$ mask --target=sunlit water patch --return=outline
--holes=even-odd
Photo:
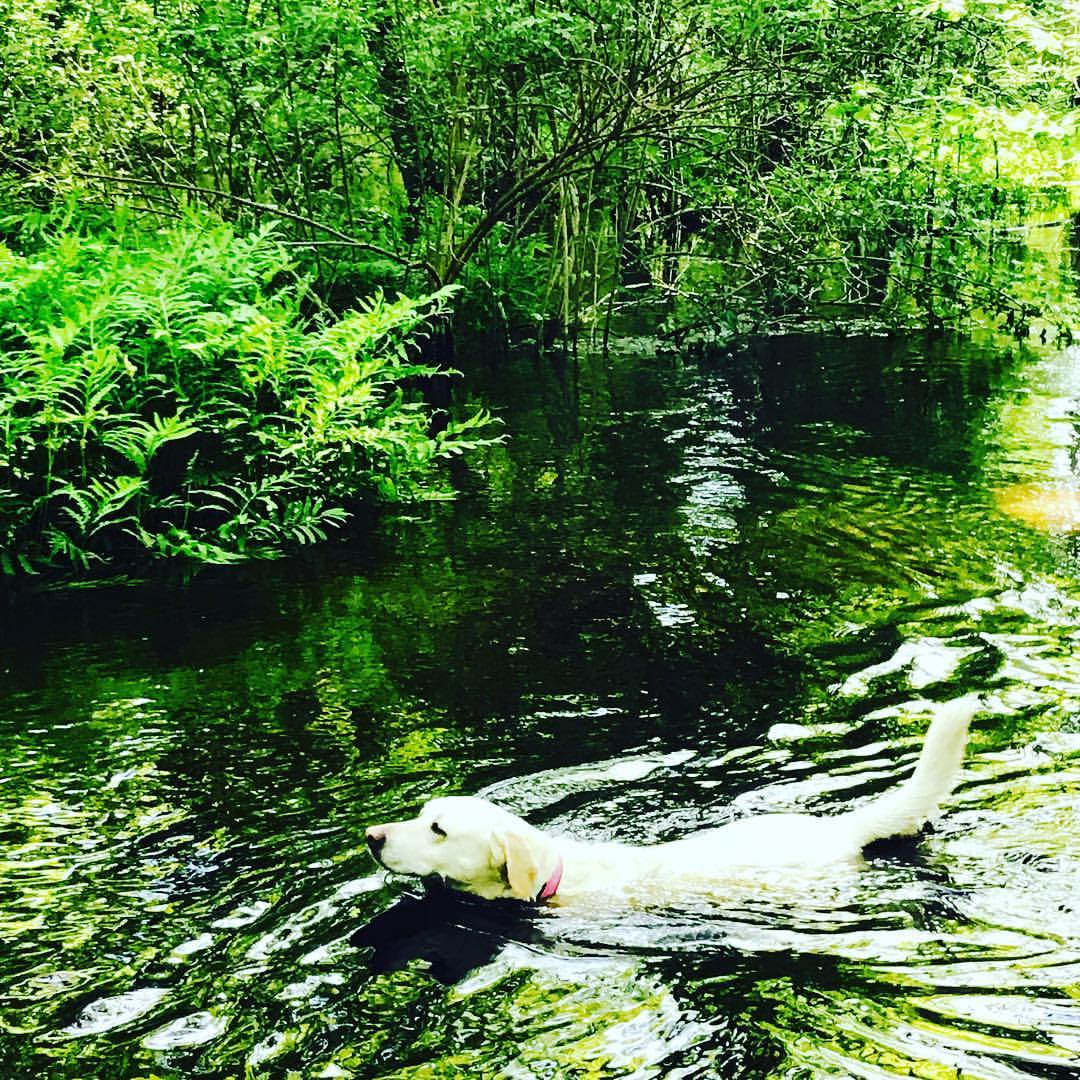
[[[1071,382],[1076,356],[1011,356],[941,343],[795,340],[696,366],[642,355],[566,366],[523,357],[473,382],[504,415],[515,438],[462,478],[459,501],[386,524],[374,544],[332,548],[317,560],[166,587],[43,596],[11,606],[4,626],[0,791],[0,1073],[5,1076],[1012,1077],[1075,1076],[1080,1069],[1080,597],[1073,539],[1012,513],[994,493],[1009,485],[1063,482],[1075,459]],[[937,827],[919,840],[873,851],[865,864],[804,880],[750,881],[694,896],[669,891],[588,908],[524,909],[427,893],[374,867],[362,844],[363,825],[407,816],[432,794],[480,791],[558,834],[649,843],[764,811],[831,812],[877,795],[910,771],[935,704],[975,689],[985,695],[961,781]]]
[[[1076,448],[1080,421],[1080,348],[1073,346],[1043,363],[1024,371],[1018,383],[1001,396],[997,413],[997,426],[992,464],[1000,479],[993,492],[996,505],[1004,513],[1035,528],[1052,534],[1068,535],[1080,532],[1080,465]]]

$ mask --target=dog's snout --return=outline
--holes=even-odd
[[[366,838],[368,846],[373,854],[377,855],[385,845],[387,838],[387,832],[385,828],[380,826],[374,826],[366,829]]]

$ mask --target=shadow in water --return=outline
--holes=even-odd
[[[349,939],[351,945],[372,950],[368,963],[373,974],[380,974],[400,970],[415,960],[424,961],[432,978],[446,985],[455,984],[471,971],[492,961],[508,942],[535,944],[543,940],[533,923],[531,909],[517,901],[481,900],[452,893],[444,888],[432,887],[422,896],[409,894],[356,930]]]

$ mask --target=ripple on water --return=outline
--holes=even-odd
[[[93,1001],[84,1007],[74,1023],[61,1029],[60,1034],[70,1038],[80,1038],[101,1034],[130,1024],[150,1012],[170,994],[168,988],[158,987],[146,987]]]
[[[1080,1074],[1080,734],[1080,592],[1067,541],[1038,532],[992,490],[1050,480],[1068,491],[1075,434],[1061,385],[1010,383],[1004,361],[878,341],[772,362],[779,344],[711,370],[670,372],[658,362],[583,372],[585,394],[552,393],[539,364],[523,376],[539,403],[511,429],[527,433],[490,460],[493,497],[388,526],[387,556],[336,549],[323,570],[191,586],[167,599],[88,600],[80,618],[50,620],[0,711],[0,937],[0,1070],[6,1075],[621,1077],[1064,1077]],[[826,880],[729,889],[720,897],[508,914],[409,897],[402,882],[377,872],[362,848],[362,825],[405,816],[436,792],[482,791],[558,833],[642,841],[664,840],[747,813],[794,809],[825,812],[878,793],[909,771],[935,704],[975,689],[986,694],[960,784],[934,832]]]
[[[180,1017],[160,1027],[142,1039],[142,1045],[151,1050],[164,1051],[201,1046],[223,1035],[229,1026],[227,1017],[216,1015],[206,1010]]]

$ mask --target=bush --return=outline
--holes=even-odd
[[[214,563],[269,557],[324,538],[363,503],[430,496],[433,462],[489,441],[481,431],[490,418],[477,413],[431,434],[431,411],[403,388],[435,370],[415,360],[417,338],[446,309],[446,292],[416,300],[376,295],[340,317],[304,315],[312,299],[292,271],[289,253],[268,228],[245,237],[209,215],[188,215],[167,231],[147,232],[121,213],[105,221],[72,223],[70,212],[63,222],[21,223],[20,254],[0,244],[0,565],[6,573],[64,567],[87,571],[156,555]]]

